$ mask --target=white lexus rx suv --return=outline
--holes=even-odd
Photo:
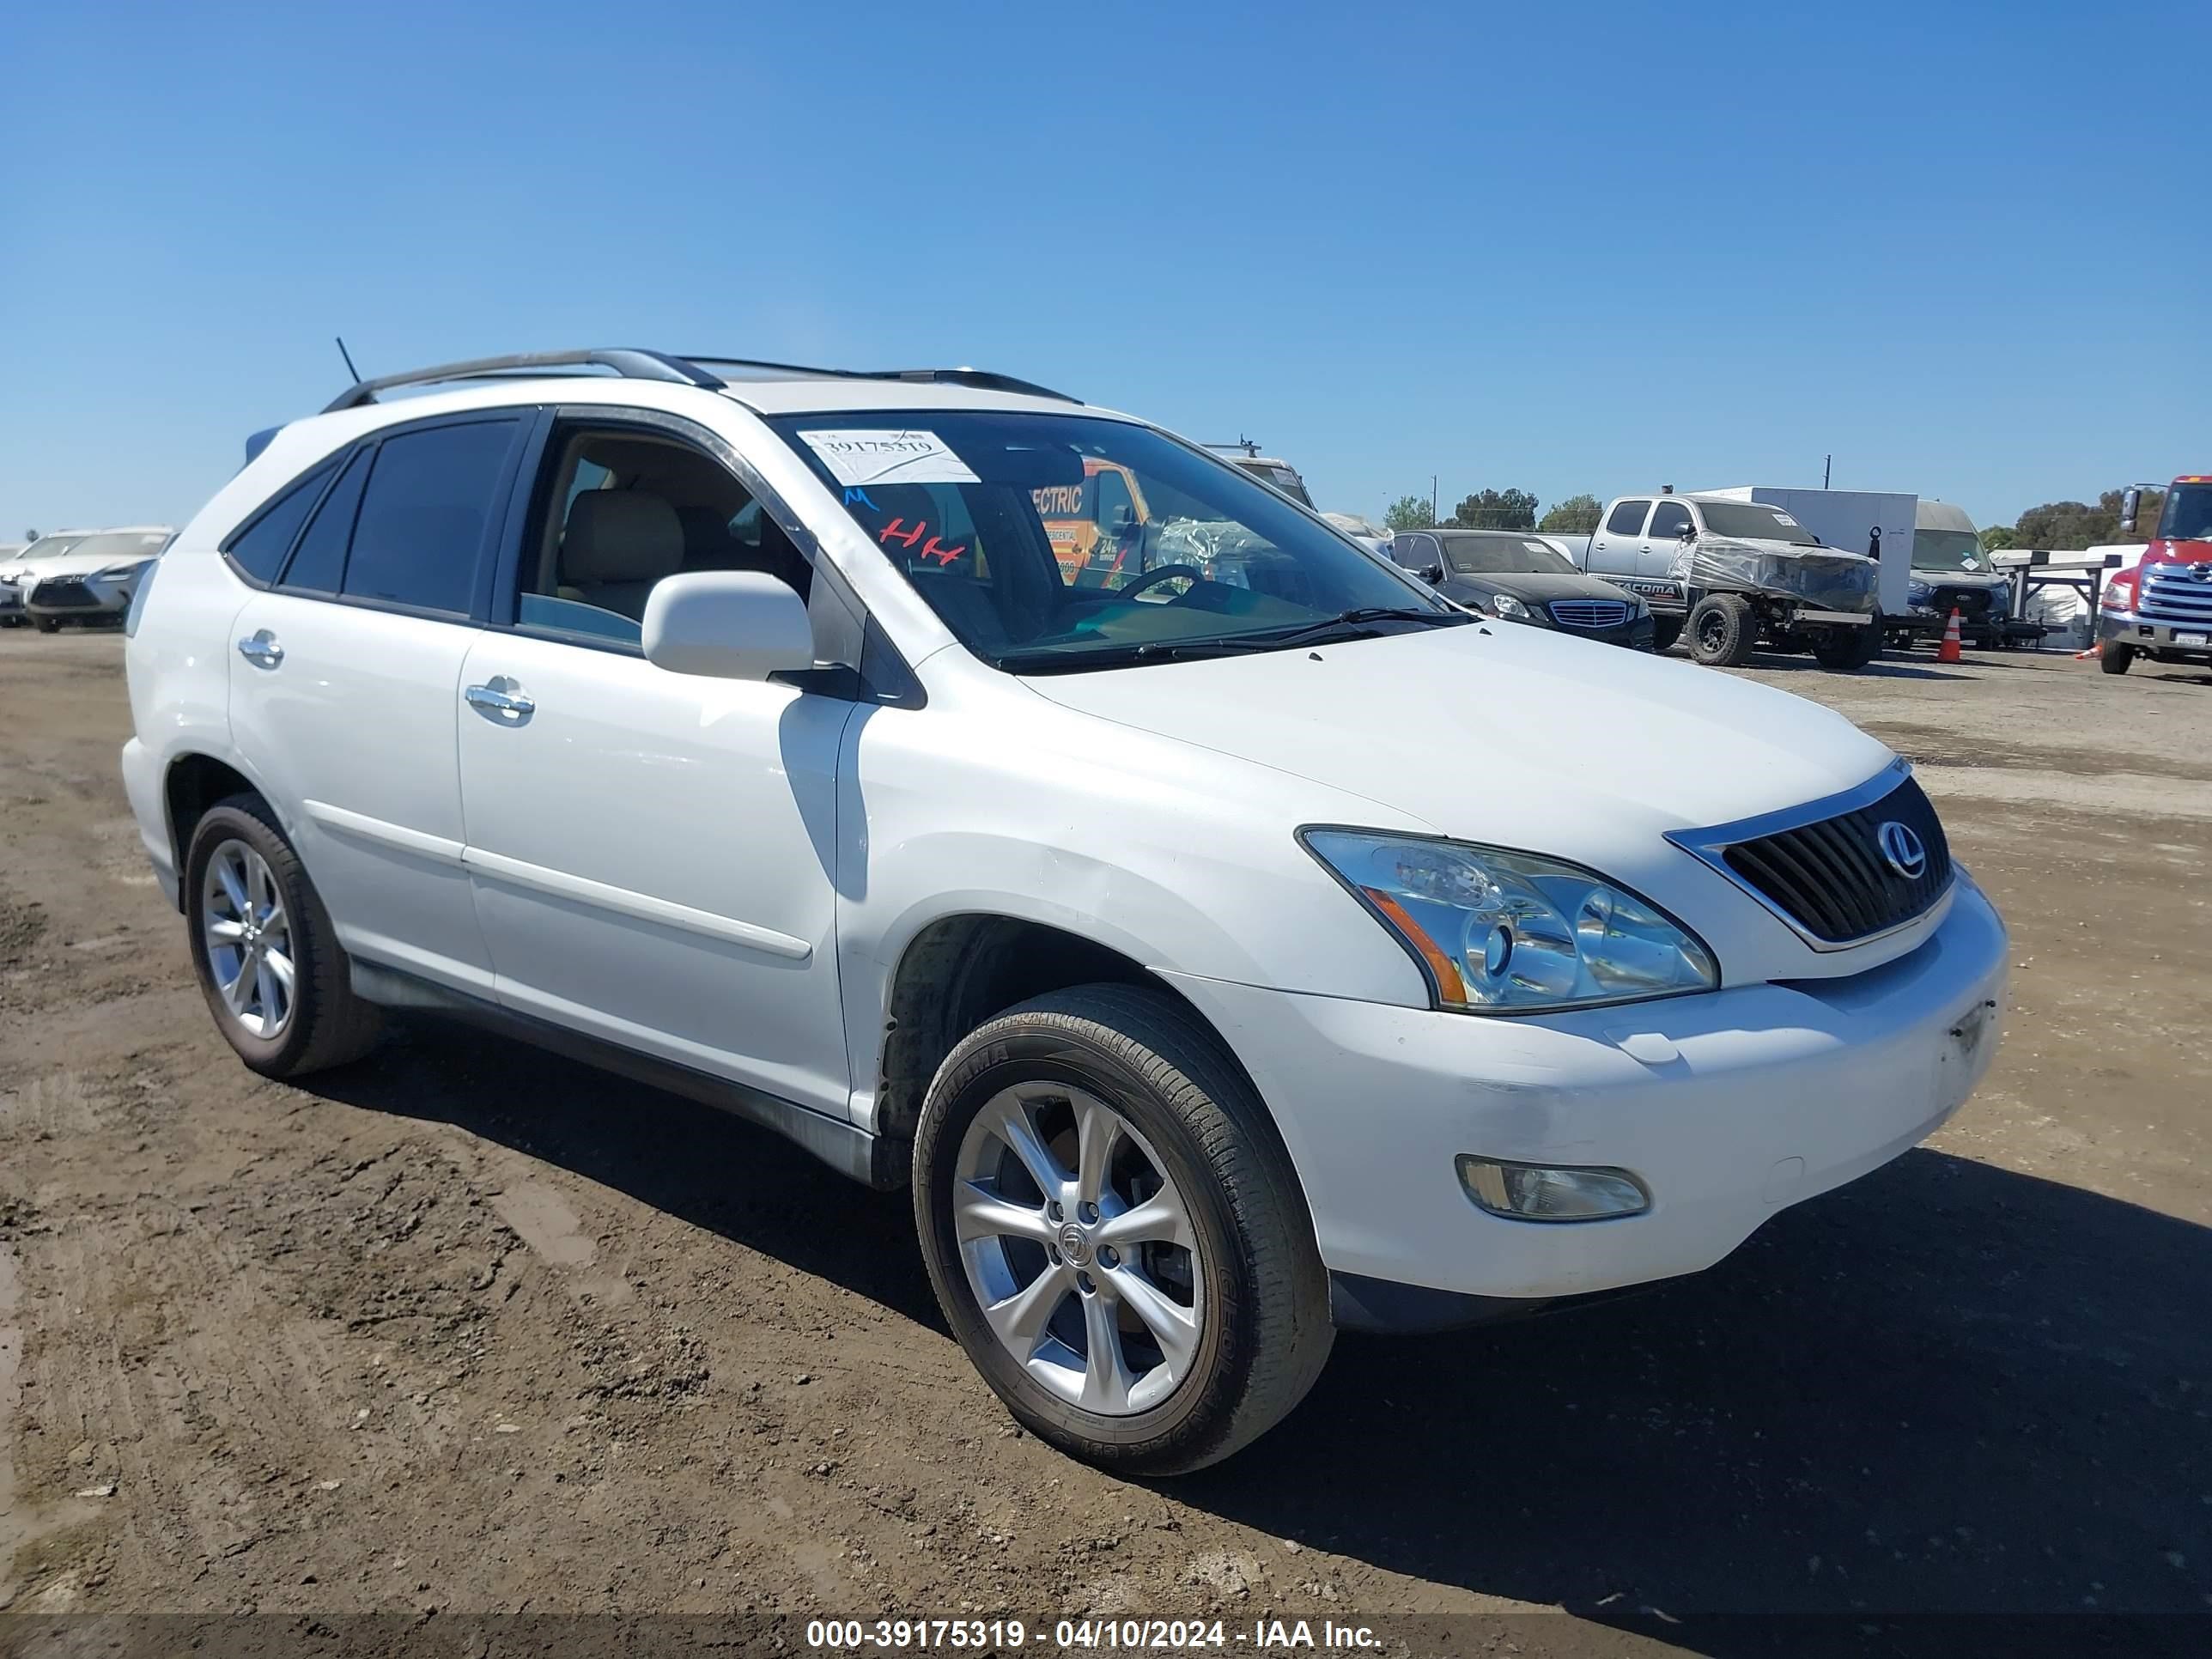
[[[249,1067],[285,1078],[362,1058],[386,1006],[445,1009],[730,1108],[878,1188],[910,1184],[921,1249],[952,1331],[1018,1420],[1071,1453],[1133,1473],[1188,1471],[1234,1452],[1293,1408],[1343,1328],[1419,1331],[1706,1267],[1777,1212],[1893,1159],[1954,1112],[1991,1061],[2005,982],[2006,936],[1902,759],[1833,713],[1771,689],[1453,608],[1281,493],[1163,429],[1007,377],[962,369],[864,374],[612,349],[489,360],[368,382],[269,435],[148,574],[131,614],[129,797],[220,1029]]]

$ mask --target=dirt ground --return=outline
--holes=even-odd
[[[2212,676],[2142,667],[2120,680],[2059,656],[1990,653],[1954,669],[1894,656],[1857,677],[1765,658],[1752,676],[1832,704],[1908,756],[2014,931],[2016,996],[1999,1060],[1981,1092],[1933,1143],[1850,1188],[1787,1212],[1717,1270],[1628,1300],[1446,1338],[1341,1340],[1320,1387],[1285,1425],[1229,1465],[1176,1483],[1132,1485],[1071,1463],[1013,1429],[944,1330],[912,1240],[908,1199],[856,1189],[778,1140],[712,1111],[468,1031],[405,1029],[367,1064],[299,1089],[254,1079],[220,1042],[189,976],[183,931],[144,866],[115,769],[128,720],[115,636],[0,635],[0,1606],[26,1611],[533,1613],[1299,1616],[1370,1622],[1455,1614],[1468,1648],[1568,1652],[1730,1648],[1697,1614],[2212,1610]]]

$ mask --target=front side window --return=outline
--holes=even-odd
[[[1623,500],[1616,504],[1607,520],[1605,528],[1608,533],[1622,536],[1635,536],[1641,531],[1646,512],[1650,504],[1649,500]]]
[[[2212,484],[2177,484],[2169,489],[2161,515],[2158,536],[2166,540],[2212,540]]]
[[[1242,471],[1143,425],[1083,416],[969,410],[782,416],[770,422],[969,650],[1012,672],[1079,670],[1223,649],[1261,649],[1323,624],[1352,627],[1454,625],[1467,618]],[[1114,586],[1085,584],[1064,564],[1042,512],[1070,491],[1089,495],[1102,540],[1111,536],[1118,564]],[[1099,503],[1108,475],[1127,485],[1129,517],[1116,527]],[[1410,612],[1407,618],[1346,618],[1368,611]]]
[[[1688,509],[1680,501],[1662,501],[1654,509],[1645,537],[1650,540],[1679,539],[1683,531],[1691,526],[1692,520]]]
[[[669,576],[692,571],[756,571],[772,575],[806,599],[811,590],[811,566],[741,482],[722,463],[688,442],[641,428],[562,427],[547,447],[548,470],[538,497],[544,503],[526,544],[511,621],[518,626],[586,640],[638,646],[645,606],[653,586]]]
[[[480,562],[518,422],[501,420],[446,425],[398,434],[380,444],[362,495],[341,590],[351,596],[447,613],[466,614],[471,608]]]

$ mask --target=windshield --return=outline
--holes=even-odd
[[[1972,532],[1958,530],[1917,529],[1914,536],[1912,565],[1918,568],[1974,571],[1984,571],[1990,568],[1987,557],[1982,553],[1977,536]]]
[[[1817,538],[1782,509],[1755,502],[1698,501],[1697,505],[1710,534],[1733,538],[1779,541],[1798,545],[1817,545]]]
[[[1234,641],[1247,649],[1366,610],[1408,610],[1415,615],[1392,626],[1449,625],[1468,618],[1240,471],[1142,425],[1086,416],[980,411],[872,412],[780,417],[770,422],[965,647],[982,659],[1016,672],[1053,672],[1203,653],[1206,643]]]
[[[21,562],[28,563],[42,561],[70,551],[85,538],[80,536],[47,536],[30,544],[19,556]]]
[[[2212,540],[2212,484],[2177,485],[2168,490],[2158,533],[2161,538],[2170,540]]]
[[[1468,574],[1579,574],[1573,564],[1546,544],[1532,539],[1516,537],[1446,536],[1443,538],[1447,559],[1453,571]]]
[[[100,533],[83,538],[68,550],[79,558],[96,558],[114,563],[149,559],[159,553],[170,538],[167,532]]]

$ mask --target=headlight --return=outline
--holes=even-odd
[[[96,574],[96,579],[113,580],[131,577],[143,570],[150,561],[138,560],[123,562],[100,569]]]
[[[1717,963],[1705,944],[1641,898],[1584,869],[1559,860],[1481,846],[1349,830],[1313,829],[1300,832],[1303,843],[1352,890],[1423,965],[1439,1008],[1481,1012],[1538,1012],[1711,990],[1720,983]]]
[[[1528,620],[1530,614],[1527,606],[1513,597],[1501,593],[1494,596],[1491,603],[1495,614],[1501,617]]]
[[[1917,607],[1923,607],[1931,604],[1934,591],[1931,584],[1918,580],[1909,580],[1907,589],[1908,604]]]

